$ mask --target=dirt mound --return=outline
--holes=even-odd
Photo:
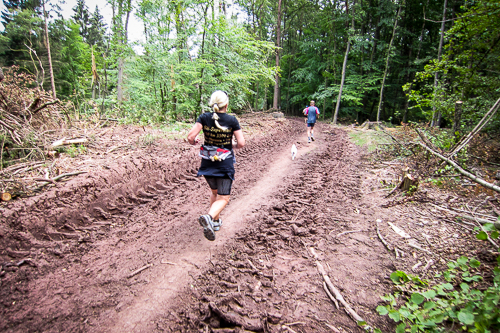
[[[238,327],[253,331],[278,331],[282,324],[303,332],[330,331],[332,326],[354,331],[364,331],[342,310],[335,310],[323,289],[323,281],[318,272],[309,248],[314,248],[328,268],[330,278],[336,283],[341,281],[340,288],[345,297],[368,322],[376,323],[380,329],[386,325],[373,311],[380,301],[379,295],[383,294],[385,276],[393,266],[387,255],[380,255],[384,247],[373,235],[374,227],[373,212],[360,205],[361,194],[358,149],[349,143],[346,133],[340,130],[326,130],[321,126],[323,133],[316,149],[300,160],[295,171],[288,175],[275,196],[276,202],[266,209],[259,210],[257,217],[247,222],[249,227],[237,235],[210,263],[208,270],[196,278],[191,296],[199,301],[188,305],[180,312],[158,321],[159,330],[171,328],[172,322],[188,331],[209,328],[234,329]],[[347,230],[355,233],[340,235]],[[332,321],[332,311],[335,317]]]
[[[165,252],[165,246],[175,252],[191,247],[191,239],[199,234],[192,222],[206,207],[207,187],[202,179],[194,177],[199,163],[195,147],[190,146],[182,139],[177,141],[165,140],[159,145],[148,145],[145,149],[102,159],[89,168],[89,174],[75,178],[63,185],[37,196],[10,203],[8,207],[0,211],[2,221],[0,235],[2,271],[1,314],[0,330],[25,331],[52,331],[84,329],[91,318],[104,309],[126,303],[134,283],[126,278],[133,270],[153,261]],[[258,171],[264,171],[271,161],[272,148],[280,148],[300,126],[286,121],[273,122],[273,129],[264,121],[265,125],[256,125],[248,135],[249,144],[237,154],[244,161],[240,167],[248,166],[252,176],[243,178],[235,188],[235,196],[258,177]],[[243,125],[263,123],[260,116],[241,119]],[[263,129],[273,136],[273,140],[261,135]],[[121,289],[125,297],[116,295]]]
[[[34,197],[10,202],[0,208],[0,332],[158,332],[162,331],[205,332],[236,332],[244,330],[274,332],[359,332],[363,331],[342,306],[336,307],[326,293],[318,267],[319,262],[345,300],[368,324],[385,332],[394,329],[394,323],[376,313],[382,295],[392,292],[391,273],[397,269],[432,277],[446,265],[446,259],[455,259],[461,255],[476,256],[486,263],[494,263],[493,253],[484,249],[471,231],[439,214],[427,202],[445,203],[460,200],[423,188],[413,197],[386,197],[379,183],[397,172],[365,160],[359,148],[353,145],[343,129],[324,124],[315,126],[316,141],[307,144],[303,119],[274,118],[270,115],[252,114],[240,118],[248,144],[237,153],[236,177],[230,203],[222,214],[223,224],[213,243],[206,240],[196,219],[207,211],[209,190],[204,180],[195,177],[199,161],[196,147],[189,146],[184,139],[169,139],[153,131],[146,133],[144,129],[114,128],[94,144],[92,154],[65,160],[73,169],[88,172]],[[297,158],[292,162],[290,150],[293,143],[298,147]],[[391,246],[391,252],[382,244],[382,238]],[[115,138],[128,144],[119,146]],[[486,278],[490,270],[483,269]]]

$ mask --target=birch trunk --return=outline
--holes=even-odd
[[[281,35],[280,37],[281,29],[281,5],[282,1],[280,0],[278,2],[278,18],[277,23],[276,52],[276,68],[280,67],[279,66],[279,53],[280,41]],[[273,107],[274,109],[278,109],[279,90],[279,74],[280,73],[276,72],[275,77],[274,97],[273,98]]]
[[[389,62],[391,50],[394,39],[397,26],[399,17],[401,12],[401,9],[404,4],[404,1],[402,1],[399,7],[394,24],[393,29],[391,40],[388,48],[383,78],[380,90],[379,102],[376,121],[380,121],[380,113],[382,108],[383,98],[383,93],[386,79],[389,67]]]
[[[43,1],[43,5],[45,32],[46,44],[48,55],[49,69],[50,73],[51,83],[52,95],[54,99],[56,99],[56,95],[55,82],[53,73],[53,69],[51,55],[51,51],[49,37],[48,31],[47,14],[45,7],[45,2],[47,1]]]
[[[436,92],[439,80],[439,75],[437,71],[436,70],[434,77],[434,87],[433,108],[432,106],[433,112],[431,126],[439,126],[440,124],[441,117],[441,113],[436,114]],[[443,16],[442,18],[440,34],[440,39],[438,51],[438,61],[442,60],[441,59],[442,50],[444,35],[445,24],[446,16],[447,4],[447,0],[444,0]]]
[[[350,50],[351,42],[351,36],[348,36],[348,40],[345,54],[343,63],[341,79],[340,87],[335,110],[333,118],[333,123],[336,124],[339,110],[343,87],[345,80],[345,75],[347,63],[348,55]],[[355,1],[353,4],[352,22],[351,25],[353,31],[354,29],[354,9]],[[346,0],[346,11],[348,11],[348,0]]]

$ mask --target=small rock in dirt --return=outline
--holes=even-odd
[[[311,234],[317,234],[318,232],[319,231],[315,228],[310,228],[309,231]]]
[[[268,313],[268,317],[267,318],[269,323],[273,324],[275,325],[279,323],[282,317],[282,315],[278,313]]]
[[[273,209],[280,212],[282,211],[284,206],[281,204],[280,205],[274,206]]]
[[[303,236],[307,234],[307,229],[300,227],[296,226],[298,225],[293,224],[292,227],[292,231],[293,235],[298,236]]]

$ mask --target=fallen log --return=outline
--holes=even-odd
[[[489,220],[484,219],[470,216],[464,215],[462,215],[457,218],[461,218],[466,219],[472,221],[476,221],[483,225],[486,224],[493,224],[497,230],[500,230],[500,222],[493,222]]]

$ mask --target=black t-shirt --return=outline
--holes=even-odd
[[[227,149],[232,150],[232,139],[234,131],[240,130],[241,128],[237,119],[233,116],[229,115],[225,113],[217,113],[218,118],[219,116],[218,122],[221,127],[227,127],[226,130],[219,129],[216,125],[214,119],[212,119],[214,113],[208,112],[199,116],[196,122],[200,123],[204,127],[202,128],[204,135],[204,144],[207,145],[216,146]]]
[[[232,138],[234,131],[240,130],[241,128],[236,117],[223,113],[217,113],[219,118],[217,121],[221,127],[227,127],[227,130],[222,130],[217,127],[213,118],[212,120],[213,115],[210,111],[199,116],[196,122],[200,123],[203,127],[204,139],[204,144],[232,150]],[[229,177],[234,180],[234,173],[235,175],[234,165],[235,159],[234,156],[221,161],[213,161],[202,158],[200,167],[198,171],[198,176]]]

